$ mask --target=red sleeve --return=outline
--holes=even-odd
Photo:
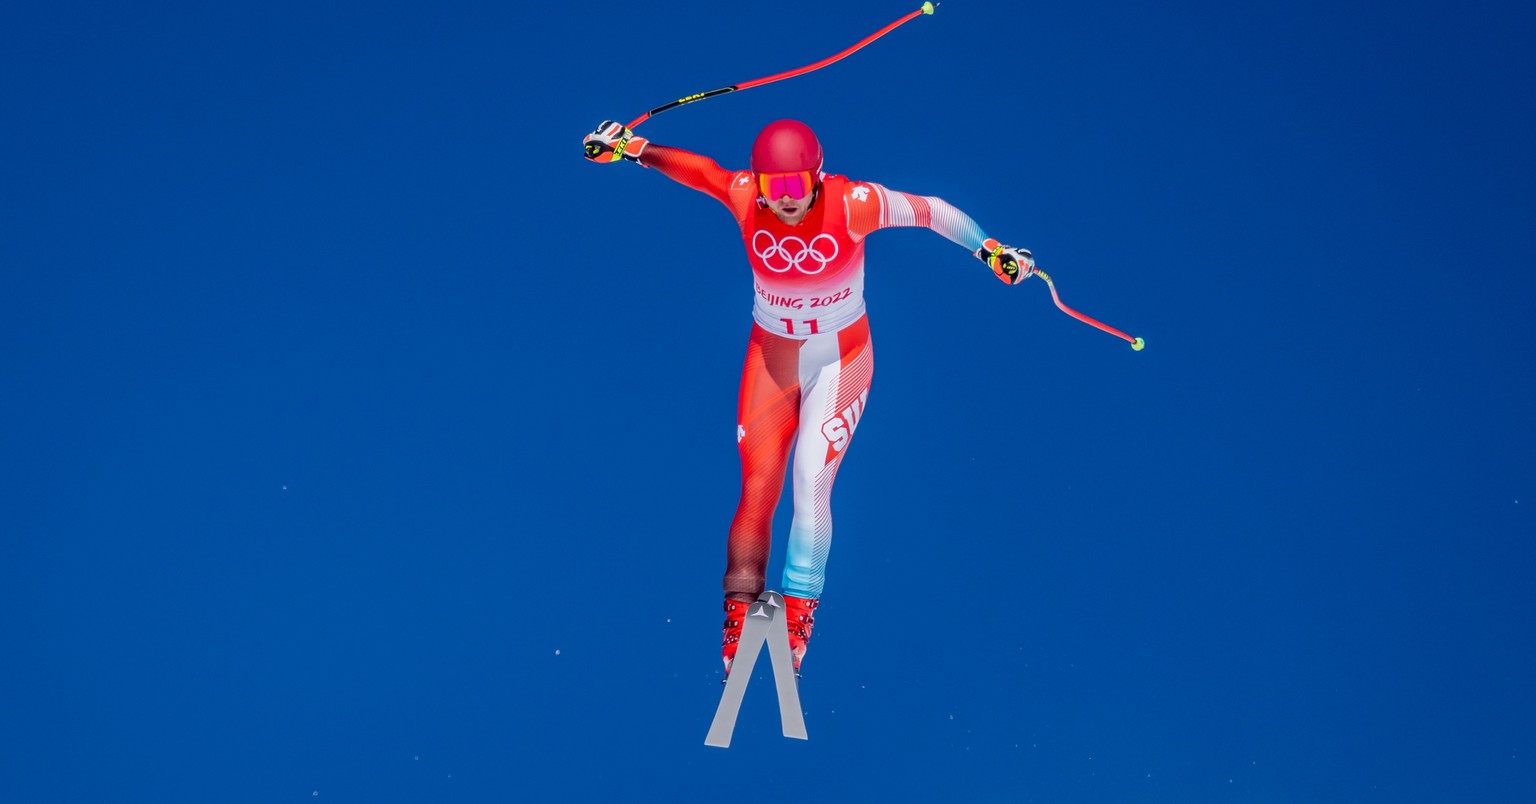
[[[729,190],[736,173],[723,168],[709,158],[683,149],[649,143],[643,151],[639,161],[645,167],[655,169],[674,181],[710,195],[728,206],[732,206],[729,196]]]

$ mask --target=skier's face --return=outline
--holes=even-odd
[[[757,174],[759,194],[780,220],[789,225],[796,225],[804,219],[813,201],[816,188],[816,176],[811,170],[790,172],[763,172]]]

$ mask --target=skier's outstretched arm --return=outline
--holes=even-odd
[[[631,130],[614,121],[605,121],[583,140],[586,159],[603,164],[621,161],[631,161],[657,170],[669,178],[691,188],[704,192],[729,205],[728,192],[736,173],[723,168],[707,157],[678,148],[650,143],[644,138],[635,136]]]
[[[1010,284],[1016,284],[1034,274],[1035,266],[1031,253],[1028,249],[1006,246],[988,236],[975,221],[962,211],[937,197],[921,196],[890,190],[874,182],[851,185],[845,202],[848,206],[850,227],[854,234],[863,236],[878,229],[897,227],[921,227],[928,228],[965,248],[988,265],[999,279]]]

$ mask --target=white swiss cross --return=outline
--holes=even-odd
[[[868,187],[862,185],[855,187],[852,191],[852,195],[854,199],[860,202],[866,202],[870,191]]]
[[[746,185],[750,180],[750,176],[743,174],[737,181],[737,185]]]

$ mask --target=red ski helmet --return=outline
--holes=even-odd
[[[793,120],[778,120],[765,126],[754,141],[751,156],[751,170],[760,173],[786,173],[804,171],[820,172],[823,164],[822,148],[814,132],[804,123]]]

